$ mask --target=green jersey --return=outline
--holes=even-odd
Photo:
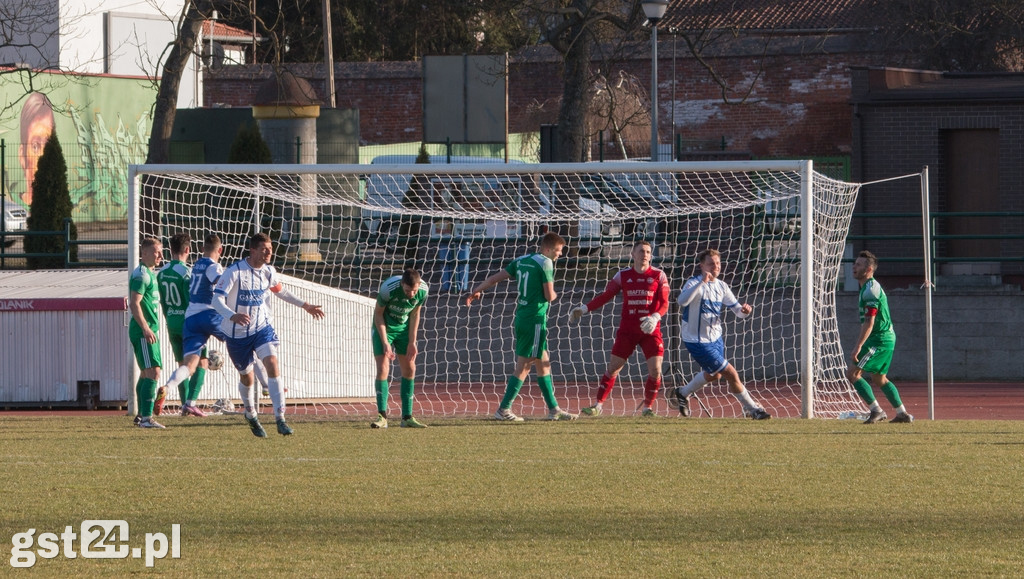
[[[418,289],[411,299],[406,295],[401,283],[402,275],[396,275],[385,280],[380,287],[377,298],[377,305],[383,308],[383,317],[388,337],[394,336],[407,329],[410,313],[416,308],[425,303],[428,293],[428,284],[421,280]]]
[[[877,310],[873,327],[867,341],[884,342],[890,342],[895,340],[895,333],[891,321],[886,295],[880,284],[873,278],[866,280],[859,293],[859,313],[861,324],[865,321],[867,310],[871,308]]]
[[[505,269],[516,281],[518,294],[515,318],[517,322],[530,320],[545,321],[549,307],[549,303],[544,293],[544,284],[553,281],[553,261],[539,252],[516,258]]]
[[[140,264],[131,274],[129,286],[130,292],[139,293],[142,297],[140,306],[144,319],[151,330],[156,332],[159,327],[159,289],[156,275],[144,264]],[[128,326],[130,330],[142,332],[133,315]]]
[[[181,261],[173,260],[158,272],[157,277],[159,283],[160,301],[166,321],[169,334],[182,335],[185,315],[189,302],[191,275],[191,269]]]

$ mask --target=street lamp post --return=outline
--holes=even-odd
[[[651,87],[651,145],[650,162],[658,161],[658,106],[657,89],[658,85],[657,56],[657,25],[666,12],[668,5],[668,0],[643,0],[642,5],[645,15],[651,26],[651,50],[652,54]]]

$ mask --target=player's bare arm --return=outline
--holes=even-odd
[[[422,304],[413,309],[409,316],[408,331],[408,335],[409,337],[406,356],[410,362],[413,361],[418,352],[417,341],[418,329],[421,317]]]
[[[374,310],[374,326],[384,348],[384,357],[389,360],[393,360],[396,356],[389,342],[384,317],[384,306],[377,305]]]
[[[489,289],[497,284],[510,278],[511,276],[507,271],[503,270],[494,274],[486,279],[474,288],[465,298],[465,303],[468,307],[474,301],[481,298],[482,294],[485,290]]]
[[[141,307],[142,296],[140,293],[132,291],[129,299],[131,313],[138,326],[139,326],[147,342],[151,344],[156,343],[157,337],[146,322],[143,315]]]
[[[856,344],[851,353],[851,358],[854,364],[859,363],[859,352],[870,335],[875,321],[875,315],[865,315],[865,319],[861,326],[860,332]]]

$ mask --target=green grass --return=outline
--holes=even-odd
[[[605,576],[824,577],[875,574],[905,577],[1018,575],[1024,567],[1023,422],[919,421],[910,425],[864,425],[849,421],[599,418],[570,423],[500,423],[481,420],[426,420],[432,428],[370,430],[367,421],[292,421],[297,435],[280,438],[269,420],[267,441],[252,437],[240,417],[166,418],[167,431],[131,429],[127,417],[44,418],[0,416],[0,534],[9,554],[12,535],[30,528],[58,533],[87,519],[126,519],[132,528],[131,546],[142,546],[144,532],[170,533],[171,523],[181,524],[182,558],[158,560],[151,571],[140,560],[39,559],[35,573],[81,577],[130,573],[206,576]]]

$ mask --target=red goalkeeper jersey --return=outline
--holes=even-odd
[[[613,299],[618,292],[623,292],[623,301],[620,324],[620,330],[640,333],[640,319],[653,313],[657,313],[664,317],[668,311],[669,301],[669,287],[667,277],[662,270],[650,266],[644,273],[637,273],[632,266],[616,273],[607,285],[604,291],[585,304],[588,311],[594,311]]]

